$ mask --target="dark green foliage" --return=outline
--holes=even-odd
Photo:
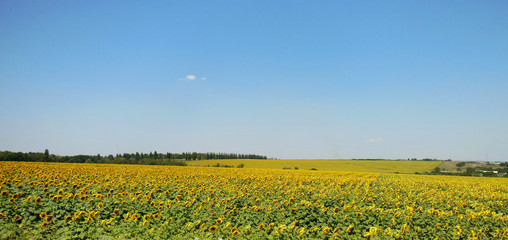
[[[6,151],[0,152],[0,161],[17,161],[40,162],[57,162],[80,163],[95,163],[118,164],[131,164],[154,165],[172,165],[183,166],[187,165],[185,161],[215,159],[267,159],[266,156],[251,154],[219,153],[209,153],[185,152],[180,154],[178,153],[169,153],[163,154],[156,151],[148,153],[127,153],[112,155],[111,154],[106,157],[99,154],[95,155],[85,155],[63,156],[50,155],[47,148],[44,153],[32,153],[12,152]],[[237,166],[239,168],[243,168],[244,164],[243,163]],[[235,166],[224,165],[223,167],[233,167]]]

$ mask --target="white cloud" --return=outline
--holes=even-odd
[[[195,75],[187,75],[183,78],[181,78],[177,80],[184,81],[193,81],[199,78]],[[199,79],[203,80],[207,80],[207,77],[202,77]]]
[[[376,137],[378,138],[371,138],[367,141],[370,143],[379,143],[384,141],[384,139],[380,137]]]

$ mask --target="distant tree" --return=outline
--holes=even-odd
[[[471,167],[467,167],[469,168],[466,168],[466,172],[465,175],[470,176],[474,173],[475,169]]]
[[[44,161],[47,161],[45,162],[49,161],[49,150],[47,149],[45,149],[44,156]]]

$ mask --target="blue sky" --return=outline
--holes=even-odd
[[[56,154],[104,154],[130,152],[182,152],[186,151],[252,153],[279,158],[337,159],[359,158],[431,158],[463,160],[484,160],[508,162],[508,4],[504,1],[29,1],[0,1],[0,150],[41,152],[47,149]]]

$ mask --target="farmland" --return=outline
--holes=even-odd
[[[431,171],[442,163],[441,161],[400,161],[378,160],[295,160],[268,160],[246,159],[229,159],[225,160],[207,160],[189,161],[188,166],[200,166],[204,167],[209,166],[213,166],[218,164],[222,166],[227,165],[235,167],[241,164],[246,168],[290,169],[303,169],[308,170],[312,169],[334,171],[374,172],[379,173],[410,173]]]
[[[0,211],[0,239],[19,238],[44,239],[48,238],[77,239],[107,238],[156,239],[289,239],[329,239],[394,238],[483,239],[487,238],[508,239],[508,180],[500,178],[478,178],[362,172],[306,170],[257,169],[245,162],[245,168],[222,168],[89,164],[0,162]]]

